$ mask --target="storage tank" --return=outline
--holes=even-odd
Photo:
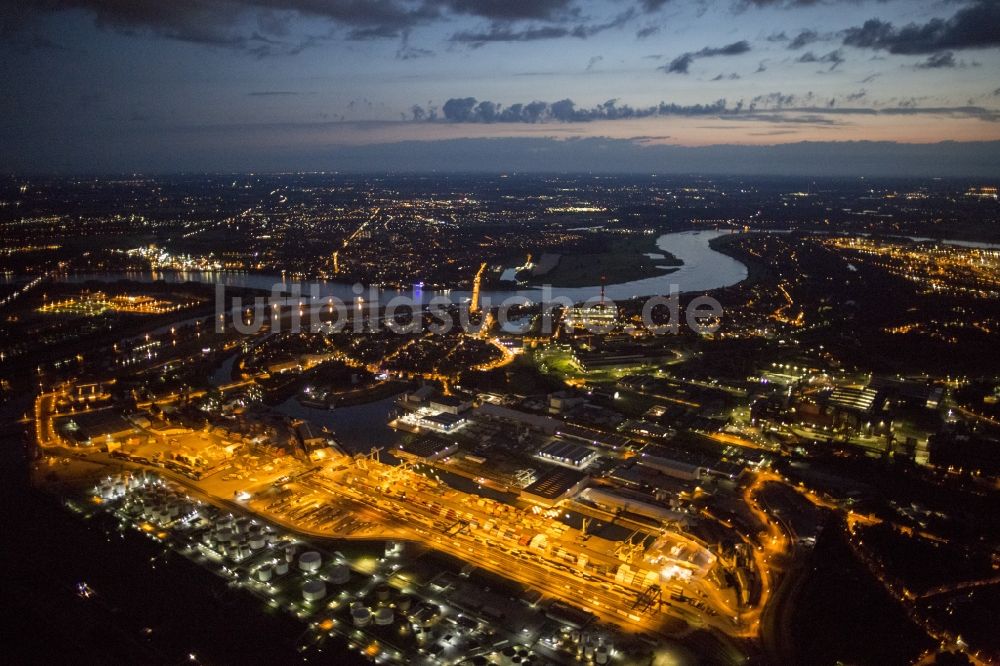
[[[278,561],[274,566],[274,573],[279,576],[287,574],[289,570],[289,564],[284,561]]]
[[[391,594],[391,589],[389,585],[383,583],[378,585],[375,589],[376,599],[380,602],[385,602],[389,601]]]
[[[350,581],[351,573],[350,568],[345,564],[338,564],[331,568],[329,579],[333,584],[342,585]]]
[[[298,559],[299,568],[305,572],[314,572],[318,570],[322,563],[322,558],[319,552],[313,551],[305,551]]]
[[[269,566],[265,566],[260,568],[257,572],[258,578],[261,582],[267,582],[271,580],[273,573],[273,569]]]
[[[321,600],[326,596],[326,586],[324,582],[320,580],[309,580],[304,583],[302,587],[302,594],[304,601],[313,602]]]
[[[381,607],[374,614],[374,621],[376,625],[383,626],[387,626],[392,624],[394,620],[394,613],[392,609],[388,607]]]
[[[594,654],[594,659],[595,663],[601,665],[608,664],[610,657],[610,651],[608,646],[603,644],[596,647]]]
[[[351,611],[351,615],[354,626],[359,627],[367,626],[371,622],[372,616],[371,612],[359,602],[355,602],[352,606]]]
[[[266,543],[266,538],[260,535],[251,536],[249,540],[249,545],[252,550],[259,550],[265,547]]]
[[[397,607],[401,613],[407,613],[412,606],[412,598],[408,595],[401,595],[397,600]]]

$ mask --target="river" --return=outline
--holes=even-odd
[[[742,263],[709,247],[709,241],[732,231],[705,230],[676,232],[661,235],[656,242],[658,248],[682,261],[683,265],[672,272],[659,276],[605,286],[605,297],[614,300],[669,294],[673,287],[682,292],[700,292],[733,285],[747,278],[747,269]],[[160,280],[170,283],[197,282],[270,291],[276,287],[284,291],[291,289],[295,282],[278,275],[226,271],[214,272],[163,272],[143,271],[133,272],[73,274],[62,279],[69,282],[81,282],[89,280],[108,281],[126,279],[141,282]],[[324,281],[300,283],[303,296],[310,296],[313,284],[321,298],[335,297],[346,303],[353,302],[359,294],[369,300],[373,297],[368,288],[359,293],[348,282]],[[382,289],[377,292],[382,303],[398,295],[408,296],[426,303],[435,296],[446,296],[456,303],[468,300],[471,295],[468,290],[432,291],[417,287],[410,291]],[[482,290],[481,298],[495,305],[515,295],[539,303],[545,293],[541,287],[512,290]],[[575,302],[599,297],[601,288],[596,284],[588,287],[550,289],[550,298],[567,298]],[[600,279],[595,274],[595,284]]]

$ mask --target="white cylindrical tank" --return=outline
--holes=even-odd
[[[607,645],[600,645],[595,649],[594,658],[595,664],[603,665],[609,663],[610,655],[610,651]]]
[[[330,580],[333,584],[342,585],[348,583],[351,575],[350,568],[345,564],[337,564],[330,570]]]
[[[374,621],[376,625],[383,626],[387,626],[392,624],[394,620],[394,613],[392,609],[388,607],[381,607],[374,614]]]
[[[283,561],[280,561],[275,564],[274,569],[274,573],[279,576],[287,574],[289,570],[289,566],[287,562]]]
[[[304,583],[302,589],[302,596],[305,601],[313,602],[321,600],[326,596],[326,586],[324,582],[320,580],[309,580]]]
[[[264,566],[257,570],[258,578],[261,582],[267,582],[271,580],[273,573],[273,569],[269,566]]]
[[[318,570],[322,563],[322,558],[319,552],[315,551],[305,551],[298,559],[299,568],[305,572],[314,572]]]
[[[352,605],[351,612],[352,621],[355,627],[362,627],[366,626],[371,622],[372,616],[371,612],[359,602],[356,602]]]
[[[264,548],[266,544],[266,538],[260,535],[250,536],[249,542],[250,548],[254,550],[258,550]]]

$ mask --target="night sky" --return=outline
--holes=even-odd
[[[870,141],[925,144],[944,141],[981,142],[1000,140],[1000,0],[630,0],[621,2],[570,0],[28,0],[4,3],[0,109],[0,169],[29,172],[71,172],[282,169],[457,168],[497,155],[497,168],[575,169],[610,149],[617,170],[644,170],[682,154],[724,165],[727,152],[702,146],[817,143],[812,159],[821,160],[826,142]],[[771,155],[777,171],[798,168],[783,148],[750,154],[743,148],[732,156]],[[979,165],[991,146],[969,144],[969,159]]]

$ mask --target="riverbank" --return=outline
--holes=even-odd
[[[736,284],[720,287],[720,289],[729,289],[750,287],[762,280],[768,273],[767,266],[756,258],[744,251],[736,245],[742,234],[734,233],[716,237],[709,241],[709,247],[713,250],[745,265],[747,273],[745,278]]]

